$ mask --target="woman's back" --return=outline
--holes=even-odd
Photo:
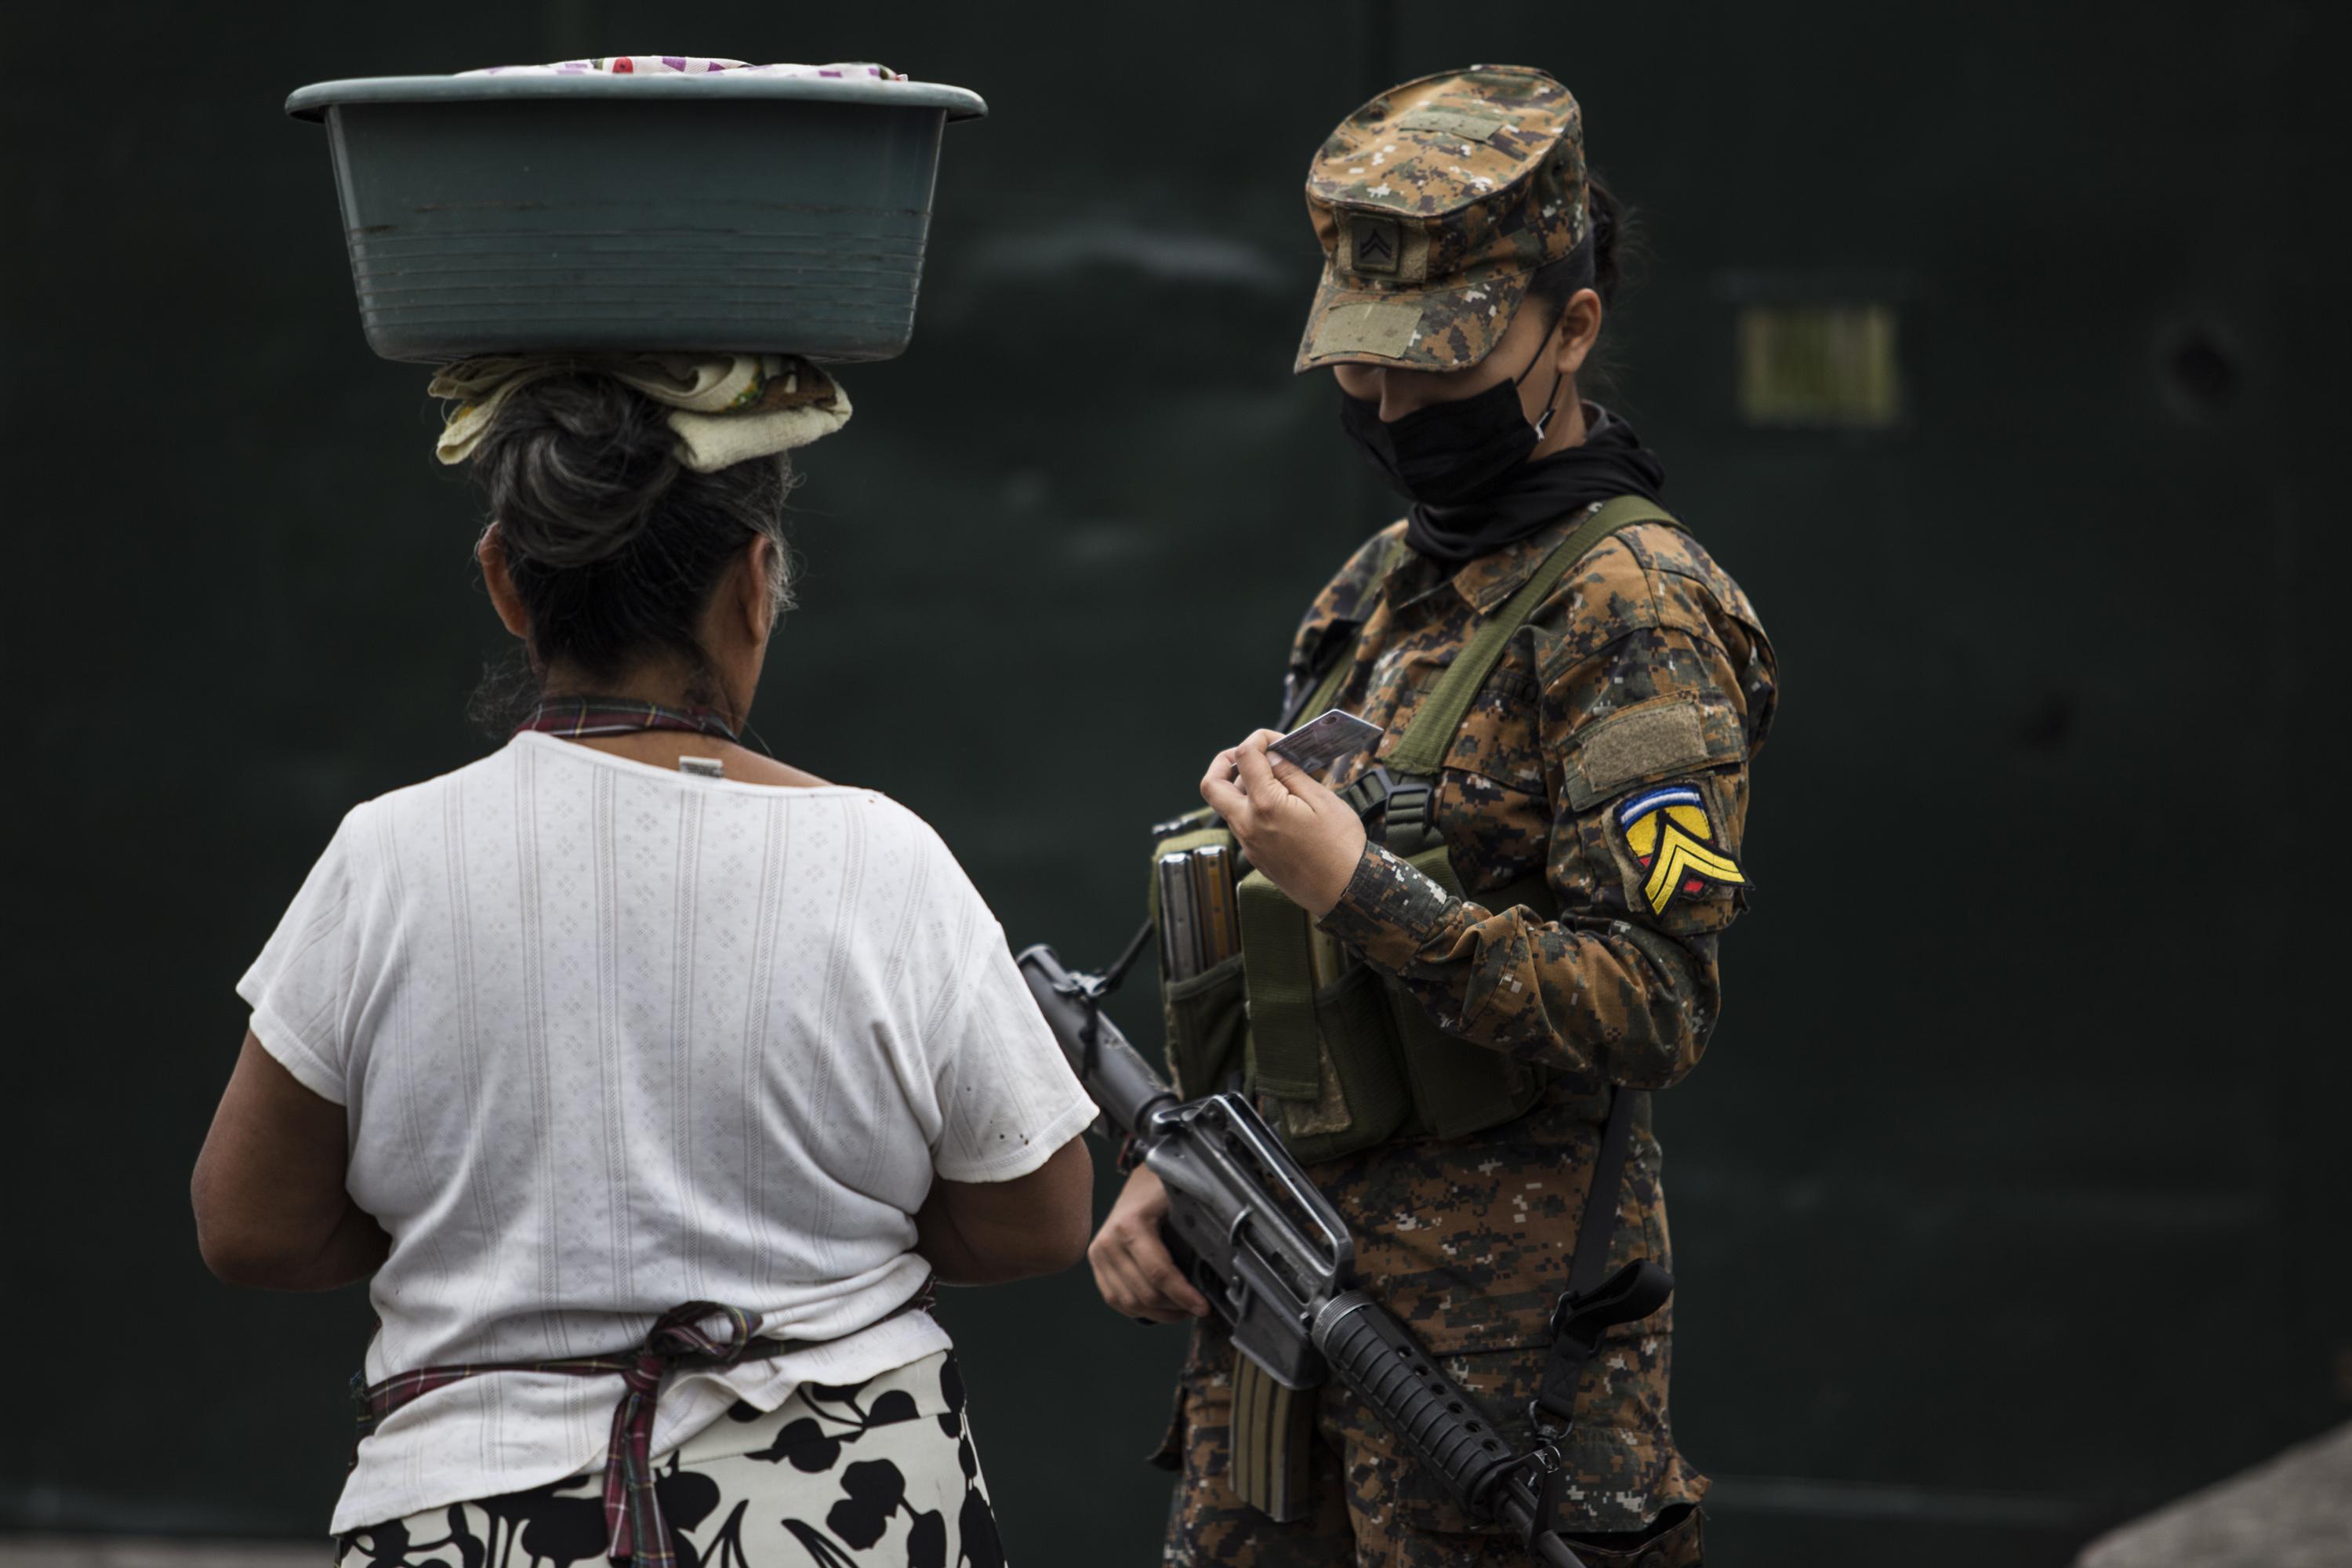
[[[637,1343],[658,1314],[684,1300],[718,1300],[761,1314],[766,1336],[824,1342],[791,1355],[678,1378],[663,1393],[656,1449],[734,1398],[870,1375],[948,1344],[914,1301],[928,1278],[913,1219],[934,1179],[993,1182],[1036,1168],[1093,1114],[1057,1060],[1034,1048],[1040,1026],[994,920],[935,833],[905,808],[861,788],[786,788],[689,776],[530,731],[488,758],[355,808],[240,990],[256,1007],[255,1034],[313,1091],[347,1107],[350,1193],[394,1238],[371,1292],[383,1326],[367,1356],[371,1382],[413,1367],[599,1354]],[[591,1380],[520,1373],[453,1384],[398,1409],[370,1437],[334,1528],[396,1516],[447,1494],[458,1467],[471,1493],[537,1484],[579,1469],[604,1446],[614,1391]]]
[[[405,1561],[411,1542],[506,1542],[563,1556],[556,1518],[597,1515],[589,1552],[646,1562],[891,1553],[936,1561],[1001,1561],[949,1336],[929,1315],[927,1283],[992,1284],[1065,1268],[1084,1251],[1091,1183],[1080,1134],[1094,1114],[977,892],[927,825],[871,791],[832,787],[740,743],[777,624],[793,599],[784,514],[793,449],[846,420],[847,400],[819,367],[775,354],[562,353],[468,361],[433,383],[454,405],[437,453],[471,465],[490,520],[474,547],[488,599],[520,656],[476,692],[475,716],[507,743],[472,765],[352,810],[239,989],[254,1012],[191,1184],[201,1248],[216,1273],[239,1284],[315,1290],[367,1279],[382,1322],[357,1392],[362,1435],[332,1522],[342,1563]],[[888,1470],[899,1479],[896,1520],[829,1534],[843,1485]],[[839,1478],[845,1423],[866,1445]]]

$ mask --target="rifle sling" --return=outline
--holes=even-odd
[[[1613,1086],[1567,1285],[1570,1294],[1585,1295],[1600,1283],[1616,1227],[1625,1163],[1630,1145],[1634,1110],[1640,1091]]]
[[[1573,1418],[1577,1394],[1584,1366],[1598,1351],[1601,1332],[1612,1323],[1647,1316],[1664,1301],[1657,1285],[1671,1290],[1671,1280],[1655,1266],[1640,1260],[1606,1281],[1601,1279],[1613,1239],[1636,1107],[1643,1091],[1613,1085],[1565,1291],[1553,1321],[1553,1337],[1534,1412],[1559,1423],[1554,1440],[1564,1436]]]

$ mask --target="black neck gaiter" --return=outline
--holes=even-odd
[[[1474,500],[1452,505],[1414,504],[1411,510],[1406,538],[1410,546],[1451,574],[1474,560],[1533,535],[1572,510],[1630,493],[1657,502],[1665,479],[1662,463],[1626,423],[1595,404],[1585,404],[1588,424],[1585,441],[1544,458],[1517,464]]]

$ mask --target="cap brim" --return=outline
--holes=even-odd
[[[1499,268],[1436,287],[1364,289],[1344,287],[1328,263],[1310,310],[1294,367],[1295,373],[1335,363],[1356,363],[1441,372],[1466,369],[1482,362],[1507,332],[1527,291],[1527,273]]]

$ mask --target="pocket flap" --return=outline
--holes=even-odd
[[[1588,723],[1570,736],[1565,772],[1570,806],[1579,814],[1633,785],[1742,760],[1746,755],[1745,732],[1735,710],[1727,703],[1679,695],[1650,700]]]

